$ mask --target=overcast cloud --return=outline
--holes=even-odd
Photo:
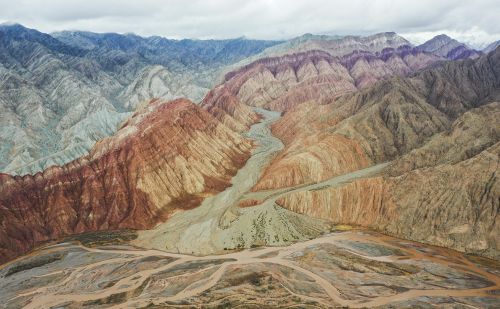
[[[306,33],[325,34],[357,34],[361,35],[394,30],[416,43],[422,42],[437,34],[444,33],[477,47],[500,39],[500,0],[420,0],[416,1],[388,0],[218,0],[143,0],[136,1],[114,0],[89,0],[81,1],[59,0],[0,0],[0,22],[15,22],[46,32],[65,30],[85,30],[99,32],[135,33],[144,36],[159,35],[171,38],[231,38],[243,36],[262,39],[286,39]]]

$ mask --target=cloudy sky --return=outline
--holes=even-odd
[[[141,0],[137,1],[113,0],[0,0],[0,22],[15,22],[46,32],[65,30],[85,30],[99,32],[135,33],[141,35],[159,35],[171,38],[231,38],[245,36],[250,38],[273,39],[286,39],[306,33],[325,34],[357,34],[361,35],[387,31],[396,31],[417,44],[437,34],[444,33],[477,47],[489,42],[500,39],[500,0],[421,0],[413,1],[391,0]]]

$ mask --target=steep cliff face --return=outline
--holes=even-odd
[[[209,92],[200,105],[225,125],[237,132],[243,132],[249,129],[250,125],[259,119],[259,116],[248,106],[242,103],[238,97],[234,95],[230,88],[226,85],[220,85]]]
[[[248,157],[251,144],[221,123],[209,113],[187,100],[154,101],[144,107],[130,118],[115,135],[96,144],[88,155],[60,167],[53,167],[34,175],[21,176],[0,175],[0,261],[5,260],[30,249],[38,242],[78,232],[126,228],[148,228],[165,219],[174,211],[197,206],[206,194],[219,191],[229,185],[230,178],[243,164]]]

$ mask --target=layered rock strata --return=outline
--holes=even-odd
[[[379,176],[349,181],[344,184],[294,192],[276,201],[285,208],[315,217],[332,220],[337,223],[361,225],[406,238],[498,258],[500,227],[498,222],[500,187],[498,180],[499,164],[499,102],[493,102],[500,98],[500,48],[494,52],[476,59],[438,65],[407,78],[396,78],[378,83],[371,87],[320,106],[312,102],[300,105],[285,113],[284,117],[273,126],[273,132],[285,142],[287,148],[269,165],[253,191],[302,186],[311,182],[320,182],[378,163],[390,161],[390,166]],[[328,150],[319,151],[329,145]]]
[[[425,144],[432,136],[450,129],[456,119],[472,108],[500,99],[500,50],[497,51],[474,61],[469,60],[453,63],[445,63],[435,68],[422,71],[411,77],[382,81],[373,86],[352,94],[346,95],[319,107],[313,102],[302,104],[287,112],[280,121],[273,126],[273,133],[285,142],[286,148],[267,169],[254,190],[259,190],[300,184],[311,181],[319,181],[373,164],[394,160]],[[486,144],[491,146],[492,140],[487,137],[489,133],[480,131],[487,128],[477,116],[475,136],[485,133],[484,138],[490,141]],[[329,140],[333,140],[337,143],[327,151],[330,155],[313,155]],[[472,138],[468,140],[462,140],[459,149],[475,148],[472,144],[467,147],[463,144],[480,142]],[[292,169],[300,170],[300,178],[295,174],[288,176],[284,171]],[[350,167],[346,158],[355,157],[354,164]],[[313,161],[318,162],[313,169],[309,167]],[[474,112],[466,116],[474,118]],[[492,105],[491,109],[497,109],[497,105]],[[312,158],[306,162],[305,157]],[[337,164],[342,168],[334,168]]]

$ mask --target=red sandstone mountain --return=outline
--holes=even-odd
[[[116,134],[99,142],[88,155],[60,167],[53,167],[39,173],[22,177],[0,174],[0,262],[27,251],[38,242],[79,232],[125,228],[149,228],[166,219],[173,211],[194,207],[208,194],[219,191],[229,185],[229,180],[248,158],[251,144],[219,121],[211,114],[187,100],[176,100],[171,102],[155,101],[144,107],[128,120]]]
[[[380,176],[356,180],[340,186],[313,191],[303,191],[289,195],[277,201],[281,206],[299,213],[303,213],[314,217],[328,219],[341,224],[361,225],[379,230],[392,235],[497,258],[500,250],[499,202],[500,190],[500,183],[497,178],[500,167],[500,103],[496,102],[466,112],[455,121],[450,128],[436,134],[422,146],[393,161],[386,173]],[[287,176],[271,166],[274,173],[272,179],[279,179]],[[267,188],[271,182],[269,178],[265,183]],[[339,156],[335,153],[330,153],[334,158]],[[312,177],[313,170],[307,170]]]
[[[270,164],[253,190],[257,191],[296,186],[321,181],[383,162],[393,162],[383,176],[359,180],[338,187],[293,193],[277,200],[283,207],[301,213],[342,223],[366,226],[402,237],[495,257],[500,250],[500,228],[498,224],[500,185],[496,178],[500,164],[498,145],[500,141],[498,117],[500,92],[500,49],[474,60],[442,63],[427,62],[432,67],[403,78],[380,74],[388,65],[390,57],[364,57],[357,60],[355,54],[342,58],[354,60],[344,62],[335,73],[323,73],[325,67],[332,70],[336,64],[324,53],[313,52],[279,58],[263,59],[229,75],[224,87],[244,104],[261,106],[282,111],[284,115],[273,127],[273,133],[285,143],[285,148]],[[383,63],[385,65],[367,66],[362,76],[383,76],[371,86],[365,85],[353,76],[353,68],[364,63]],[[357,84],[362,89],[355,92]],[[409,74],[401,70],[400,75]]]

